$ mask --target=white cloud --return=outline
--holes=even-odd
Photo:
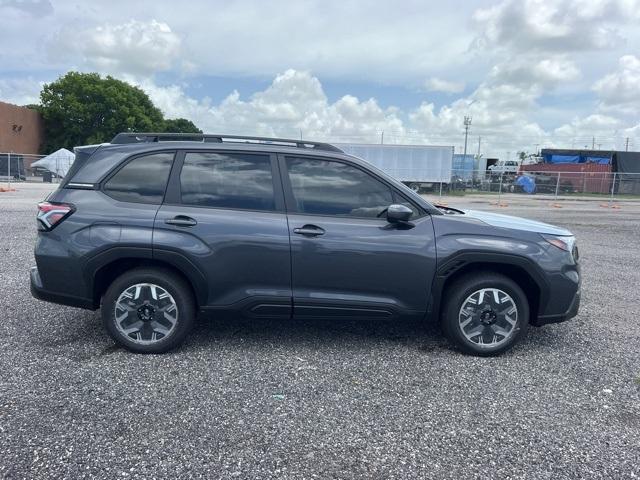
[[[425,135],[458,146],[462,137],[462,121],[465,116],[472,116],[471,134],[484,137],[485,150],[514,152],[519,149],[530,149],[533,144],[547,142],[550,135],[538,124],[532,118],[540,108],[538,101],[541,96],[550,92],[559,85],[572,82],[580,77],[580,72],[573,62],[563,56],[536,54],[509,58],[495,65],[489,72],[485,80],[467,98],[460,98],[442,107],[437,111],[432,103],[424,103],[408,115],[410,125],[413,130],[426,132]]]
[[[208,98],[198,101],[188,96],[180,86],[160,87],[149,79],[139,84],[168,117],[190,117],[203,131],[291,137],[297,138],[301,133],[306,138],[333,141],[379,142],[383,132],[387,143],[427,143],[460,145],[462,134],[461,122],[464,115],[473,115],[473,127],[489,134],[485,139],[487,148],[502,148],[516,150],[518,142],[529,142],[521,137],[543,137],[546,133],[536,124],[527,120],[526,114],[517,110],[523,102],[522,90],[506,86],[483,86],[466,99],[456,101],[438,111],[432,103],[424,103],[411,110],[403,111],[396,108],[382,108],[375,99],[362,100],[352,95],[346,95],[333,102],[329,101],[319,80],[307,72],[288,70],[276,77],[268,87],[244,100],[236,90],[218,104],[213,104]]]
[[[298,137],[301,131],[306,138],[361,141],[378,137],[383,130],[404,133],[404,125],[395,108],[384,109],[373,99],[362,101],[351,95],[346,95],[330,104],[318,79],[308,73],[289,69],[276,77],[269,87],[252,95],[247,99],[242,99],[236,90],[217,105],[213,105],[209,99],[198,101],[189,97],[180,86],[159,87],[150,79],[139,84],[168,117],[189,117],[203,130],[211,132],[269,135],[273,136]]]
[[[556,52],[611,48],[624,41],[614,25],[627,23],[640,18],[640,2],[633,0],[505,0],[491,7],[477,10],[472,16],[481,31],[477,39],[477,47],[504,47],[522,51],[538,50]]]
[[[501,84],[524,86],[533,86],[543,89],[547,89],[552,88],[561,83],[576,81],[580,76],[580,72],[575,63],[564,56],[536,57],[537,56],[518,56],[515,58],[495,65],[490,72],[490,78],[494,83]]]
[[[564,147],[591,145],[593,135],[604,148],[624,148],[624,137],[629,136],[633,146],[640,134],[640,124],[634,126],[614,116],[603,114],[593,114],[582,117],[574,115],[568,123],[548,131],[531,119],[537,110],[538,84],[506,84],[494,81],[492,75],[467,97],[458,99],[439,108],[429,101],[405,110],[381,107],[375,99],[360,99],[353,95],[345,95],[333,102],[329,101],[320,81],[309,73],[290,69],[275,77],[269,86],[244,98],[236,90],[216,104],[206,97],[199,99],[189,96],[185,91],[185,85],[176,84],[164,86],[149,78],[140,80],[130,76],[122,78],[143,88],[169,118],[182,117],[189,118],[207,133],[249,134],[298,138],[301,133],[305,138],[338,142],[345,141],[378,143],[384,131],[385,143],[417,143],[453,145],[461,152],[463,140],[462,118],[467,115],[473,117],[468,151],[475,152],[478,136],[482,136],[482,152],[487,156],[505,156],[508,151],[513,155],[520,150],[533,151],[535,144]],[[0,79],[0,98],[19,104],[34,103],[42,84],[33,80],[26,81]]]
[[[108,73],[143,86],[167,115],[191,118],[205,131],[295,136],[302,135],[334,141],[342,140],[379,141],[383,129],[386,141],[461,145],[463,116],[473,116],[472,136],[483,136],[483,150],[513,151],[536,143],[569,141],[577,135],[637,135],[636,54],[632,47],[640,44],[640,0],[481,0],[476,8],[458,1],[428,5],[418,0],[376,5],[375,9],[362,0],[335,3],[312,0],[237,1],[193,0],[186,9],[183,4],[158,0],[110,0],[108,7],[95,2],[55,1],[52,6],[47,0],[0,0],[0,15],[5,21],[0,32],[0,98],[25,103],[37,99],[38,82],[21,80],[32,78],[51,80],[71,69]],[[231,84],[227,91],[187,95],[192,89]],[[624,61],[612,72],[611,59],[626,56]],[[264,89],[254,86],[271,77],[274,81]],[[432,95],[434,91],[450,94],[450,101],[443,102],[443,95]],[[207,95],[217,98],[228,92],[226,99],[213,102]],[[233,79],[240,79],[237,86],[243,93],[233,91]],[[330,86],[328,96],[318,78]],[[403,89],[416,103],[401,97]],[[403,105],[402,110],[386,105]]]
[[[73,34],[109,27],[125,25],[133,18],[145,23],[152,19],[170,26],[171,32],[179,36],[181,43],[180,59],[191,63],[197,75],[271,77],[290,68],[313,71],[325,78],[359,80],[364,78],[417,88],[430,76],[437,76],[449,66],[461,66],[468,57],[465,52],[473,36],[470,30],[458,30],[460,23],[459,13],[443,5],[434,4],[425,9],[423,2],[412,0],[399,4],[381,3],[372,8],[370,4],[361,0],[328,3],[315,0],[275,0],[267,2],[260,0],[225,1],[219,0],[193,0],[185,3],[156,0],[110,0],[108,6],[93,2],[73,2],[61,0],[55,3],[56,15],[44,29],[54,38],[61,25],[66,25],[65,34],[71,41],[53,48],[58,52],[70,47],[77,53],[75,42],[82,44],[83,38]],[[66,64],[85,65],[84,59],[77,56],[66,57]],[[162,57],[153,51],[147,55],[154,58]],[[110,50],[105,58],[110,59],[112,55]]]
[[[597,133],[601,136],[604,135],[611,135],[613,132],[621,127],[621,122],[617,119],[610,116],[599,114],[592,114],[583,118],[575,118],[569,123],[555,129],[555,133],[568,136],[575,135],[583,135],[586,131],[593,135]]]
[[[53,44],[54,55],[75,58],[79,56],[80,61],[89,68],[95,68],[102,72],[125,74],[148,75],[171,68],[181,52],[181,38],[172,31],[168,24],[154,19],[147,21],[131,20],[121,24],[107,24],[80,30],[76,26],[63,29]]]
[[[35,104],[39,103],[39,96],[43,83],[34,79],[29,77],[30,78],[10,78],[4,79],[0,78],[0,101],[17,105]]]
[[[0,8],[8,10],[11,9],[27,14],[34,17],[40,17],[49,15],[54,11],[50,0],[2,0],[0,3]]]
[[[457,93],[461,93],[465,87],[465,83],[458,81],[459,82],[444,80],[436,77],[432,77],[425,82],[425,87],[427,91],[441,92],[450,94]]]
[[[594,84],[593,88],[599,96],[601,101],[600,105],[603,110],[616,111],[637,115],[640,108],[640,58],[633,55],[625,55],[619,59],[619,65],[618,70],[603,77]]]
[[[562,138],[570,139],[571,144],[566,146],[570,147],[583,148],[624,149],[625,138],[630,134],[631,129],[626,128],[625,123],[619,119],[608,115],[600,114],[591,114],[585,117],[577,117],[573,119],[568,123],[557,128],[553,131],[553,135]]]
[[[593,114],[583,117],[573,116],[566,124],[547,131],[533,120],[531,115],[537,111],[536,100],[540,94],[539,83],[516,85],[493,82],[493,75],[467,97],[456,100],[438,109],[432,102],[426,102],[404,111],[396,108],[382,108],[375,99],[362,100],[352,95],[345,95],[334,102],[329,101],[319,80],[309,73],[290,69],[277,76],[268,87],[244,99],[236,90],[215,105],[209,98],[198,100],[188,96],[180,85],[159,86],[150,79],[139,84],[168,117],[188,117],[207,133],[248,134],[298,138],[301,133],[304,138],[337,142],[379,142],[383,131],[385,143],[419,143],[453,145],[461,152],[463,140],[462,118],[467,115],[472,117],[471,135],[468,150],[475,152],[478,136],[482,136],[482,152],[488,156],[502,156],[522,150],[533,151],[536,145],[565,147],[591,145],[593,135],[603,148],[622,148],[626,136],[639,136],[640,125],[633,127],[628,123],[609,115]]]
[[[384,130],[387,141],[400,143],[404,141],[459,144],[463,115],[474,115],[474,128],[496,135],[505,135],[510,141],[517,142],[517,132],[524,132],[529,135],[544,135],[543,129],[527,119],[527,109],[533,105],[536,95],[528,86],[522,87],[500,84],[483,84],[466,99],[459,99],[437,111],[432,103],[427,102],[405,112],[395,108],[382,108],[375,99],[362,100],[352,95],[345,95],[331,104],[328,99],[319,80],[309,73],[290,69],[276,77],[269,86],[245,99],[236,90],[215,106],[208,98],[198,101],[188,96],[180,86],[160,87],[150,80],[139,83],[168,117],[188,117],[204,130],[212,132],[255,134],[297,137],[302,130],[304,137],[337,141],[358,141],[377,142]]]

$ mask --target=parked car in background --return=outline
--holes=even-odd
[[[255,318],[412,319],[429,319],[439,322],[448,338],[463,351],[479,355],[496,355],[509,349],[522,338],[528,326],[565,321],[577,314],[580,298],[580,271],[575,237],[566,229],[514,217],[435,206],[369,163],[328,144],[297,140],[212,135],[127,133],[117,135],[110,144],[77,147],[75,163],[57,189],[37,209],[38,238],[35,249],[36,266],[31,271],[31,293],[40,299],[87,309],[100,309],[105,328],[117,343],[134,352],[157,353],[176,347],[185,339],[199,311],[215,317],[224,312]]]

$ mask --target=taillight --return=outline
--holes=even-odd
[[[59,203],[42,202],[37,205],[38,210],[37,219],[38,230],[45,231],[50,231],[75,211],[75,207],[71,204]]]

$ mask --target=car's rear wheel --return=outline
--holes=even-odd
[[[529,304],[525,294],[516,282],[503,275],[491,272],[472,274],[459,279],[449,286],[442,314],[442,328],[449,340],[466,353],[483,356],[497,355],[513,347],[526,332],[529,322]]]
[[[139,353],[162,353],[172,349],[182,343],[194,323],[195,307],[192,293],[189,287],[183,279],[169,270],[158,268],[137,268],[123,274],[110,285],[103,298],[101,313],[105,327],[112,338],[119,344],[131,351]]]

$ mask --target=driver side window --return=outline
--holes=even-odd
[[[390,188],[367,173],[353,166],[336,161],[301,158],[286,158],[288,172],[298,212],[308,214],[329,215],[368,218],[382,217],[386,208],[393,203],[393,196]]]

